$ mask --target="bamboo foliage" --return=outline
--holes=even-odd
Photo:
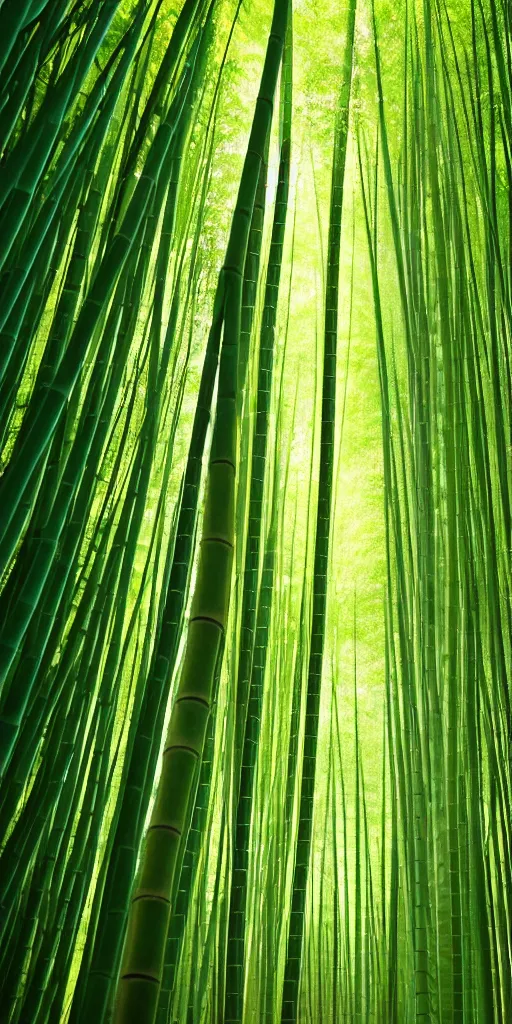
[[[512,33],[506,0],[421,0],[297,3],[274,0],[5,0],[0,10],[0,862],[1,1007],[7,1024],[155,1021],[159,1024],[370,1023],[506,1024],[512,1015],[511,646]]]

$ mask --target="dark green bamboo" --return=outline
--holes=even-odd
[[[286,84],[283,91],[285,110],[284,120],[285,128],[281,143],[279,174],[266,279],[265,295],[260,338],[256,414],[252,448],[248,505],[248,520],[241,620],[241,640],[237,676],[237,705],[244,713],[247,692],[248,700],[241,760],[240,790],[236,805],[232,875],[228,931],[225,1021],[234,1024],[242,1019],[244,991],[244,958],[249,850],[249,836],[263,694],[261,671],[257,676],[252,673],[257,615],[257,598],[260,569],[260,549],[270,408],[272,391],[276,324],[289,188],[291,137],[291,25],[289,19],[283,71]]]

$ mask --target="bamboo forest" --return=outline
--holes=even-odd
[[[0,1024],[512,1024],[512,1],[502,0],[2,0],[0,15]]]

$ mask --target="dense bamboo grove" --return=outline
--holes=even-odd
[[[505,1024],[512,1019],[512,26],[509,0],[352,0],[346,5],[296,0],[5,0],[0,9],[0,508],[1,1020],[9,1024],[264,1024]]]

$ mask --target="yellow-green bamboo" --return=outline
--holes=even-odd
[[[276,0],[266,55],[223,271],[224,284],[223,339],[219,371],[219,384],[209,465],[196,586],[188,628],[184,659],[164,749],[160,781],[142,856],[137,886],[132,899],[123,964],[119,982],[114,1017],[116,1024],[153,1024],[157,1010],[175,874],[180,865],[184,850],[183,838],[189,819],[198,763],[201,757],[212,704],[221,644],[229,612],[235,524],[235,485],[237,438],[236,396],[241,310],[242,276],[258,179],[272,119],[273,103],[284,43],[288,0]]]

